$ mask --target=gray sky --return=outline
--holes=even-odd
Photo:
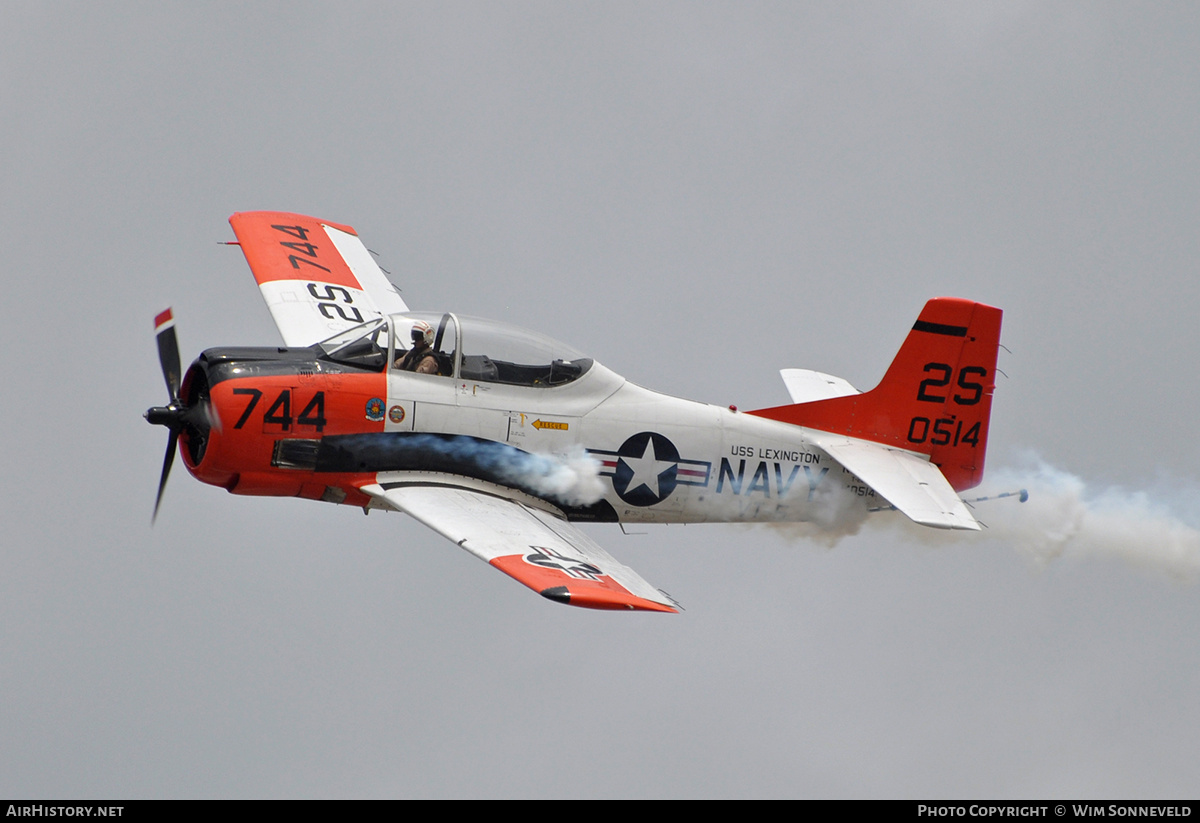
[[[1196,385],[1200,192],[1200,8],[1192,3],[841,3],[119,4],[7,2],[0,32],[0,232],[6,252],[4,487],[0,587],[0,797],[407,796],[1196,797],[1200,678],[1197,507]],[[832,548],[765,527],[704,526],[588,529],[613,554],[684,603],[682,616],[612,614],[563,608],[537,597],[407,518],[306,502],[236,497],[195,482],[177,465],[156,528],[148,526],[165,437],[140,417],[165,396],[151,333],[154,314],[174,305],[185,359],[212,345],[277,345],[279,337],[225,222],[233,211],[292,210],[354,225],[417,309],[451,309],[520,323],[562,338],[640,384],[696,399],[754,409],[787,401],[777,368],[815,367],[868,389],[880,377],[927,297],[946,294],[982,300],[1007,312],[988,463],[992,476],[1053,491],[980,511],[989,534],[935,540],[881,520]]]

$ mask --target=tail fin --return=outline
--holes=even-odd
[[[865,393],[755,411],[751,414],[837,434],[843,434],[928,455],[957,492],[974,487],[982,481],[1002,315],[998,308],[958,298],[936,298],[928,301],[878,387]]]

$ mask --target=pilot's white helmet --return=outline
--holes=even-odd
[[[411,337],[413,344],[423,341],[427,345],[432,347],[434,339],[434,331],[431,325],[427,322],[423,320],[416,320],[412,326]]]

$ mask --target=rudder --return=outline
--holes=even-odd
[[[865,393],[750,412],[756,415],[837,434],[843,434],[929,455],[955,490],[964,491],[982,482],[1002,315],[1001,309],[959,298],[936,298],[928,301],[877,388]]]

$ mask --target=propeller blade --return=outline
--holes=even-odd
[[[158,489],[154,511],[152,518],[152,524],[155,522],[170,471],[172,466],[176,451],[176,446],[178,435],[174,430],[170,434],[164,459],[162,472]]]
[[[204,406],[207,422],[210,430],[215,430],[219,435],[223,433],[223,428],[221,422],[220,417],[217,413],[210,395],[206,401]]]
[[[186,409],[181,418],[186,425],[199,432],[205,433],[214,428],[220,433],[222,429],[220,419],[213,405],[211,397],[206,397]]]
[[[156,336],[161,366],[171,402],[177,401],[181,378],[181,364],[172,311],[170,307],[155,317]]]

